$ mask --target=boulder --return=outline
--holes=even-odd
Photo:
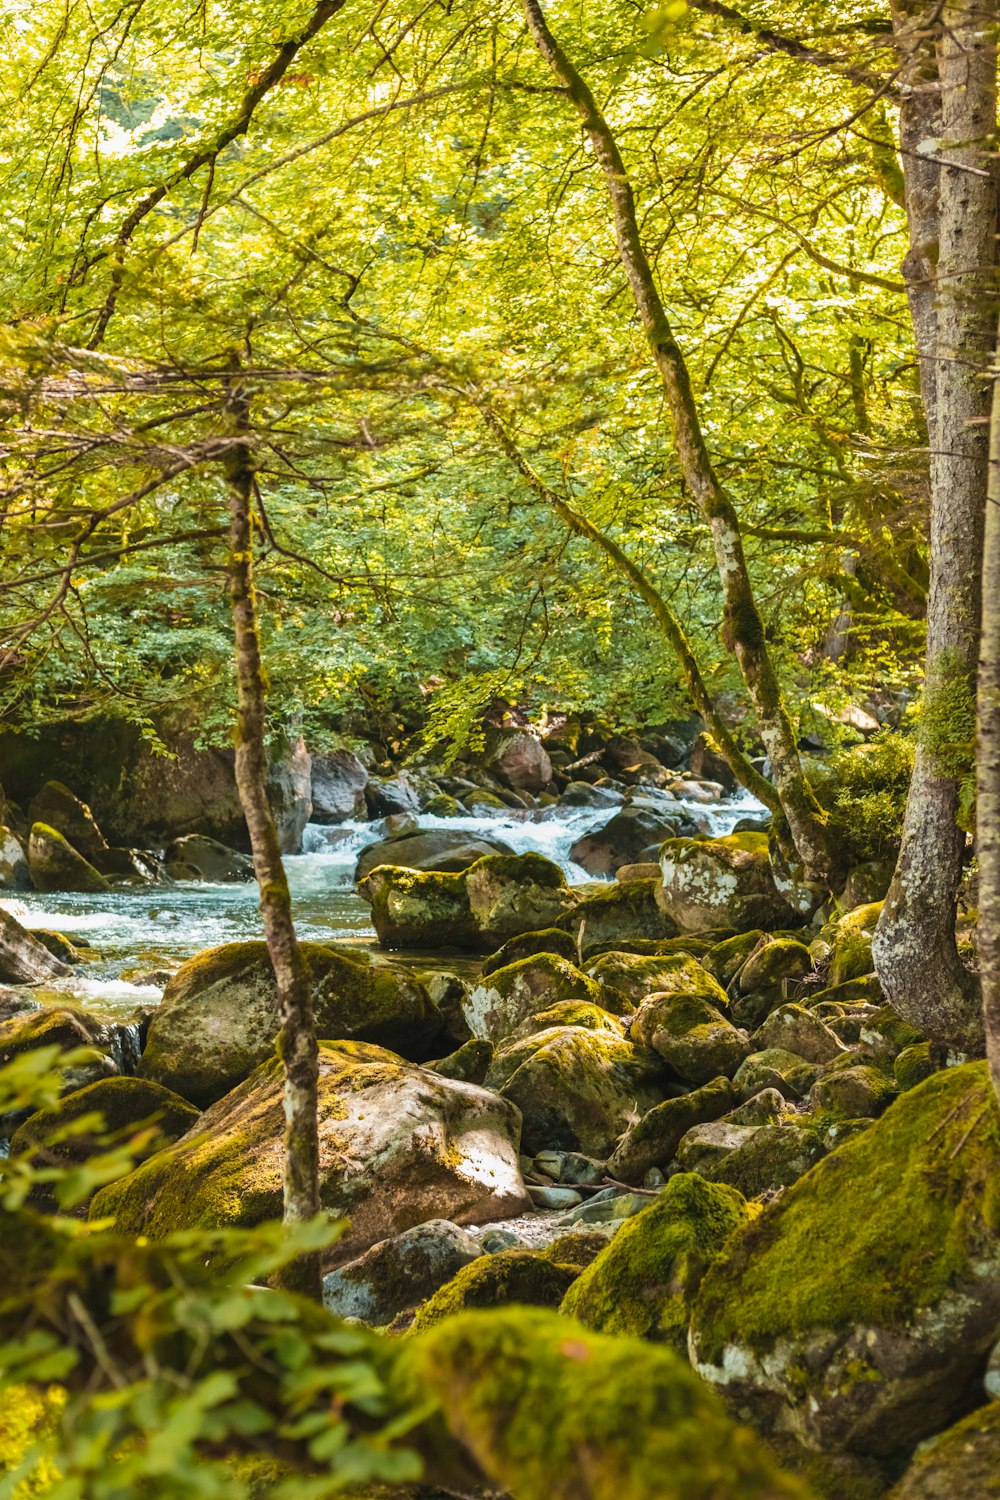
[[[54,1157],[57,1163],[77,1164],[104,1150],[103,1136],[131,1132],[148,1135],[146,1140],[136,1140],[130,1148],[137,1163],[180,1138],[198,1122],[199,1111],[175,1093],[155,1083],[130,1076],[105,1077],[63,1096],[55,1106],[35,1112],[16,1130],[10,1142],[11,1156],[43,1152],[46,1166]],[[85,1117],[98,1115],[103,1125],[88,1125]]]
[[[311,757],[303,740],[300,736],[291,740],[285,740],[269,755],[266,781],[268,798],[276,824],[282,853],[296,854],[301,852],[303,831],[312,814],[311,780]]]
[[[573,964],[555,955],[540,954],[526,958],[495,971],[485,980],[470,988],[463,1002],[464,1014],[473,1036],[500,1043],[514,1033],[524,1020],[563,1001],[590,1001],[595,1007],[601,1005],[601,988]]]
[[[731,1240],[725,1258],[708,1270],[692,1315],[691,1354],[701,1377],[724,1393],[730,1406],[761,1430],[786,1432],[809,1447],[882,1456],[904,1453],[976,1400],[990,1348],[1000,1334],[1000,1117],[985,1063],[946,1069],[906,1093],[875,1123],[826,1157]]]
[[[609,884],[607,888],[587,895],[581,900],[567,920],[567,925],[582,951],[636,941],[670,939],[677,934],[676,924],[658,905],[655,893],[660,878],[657,868],[654,878],[637,878],[624,883]]]
[[[363,790],[369,814],[375,818],[401,813],[415,815],[420,811],[420,798],[417,789],[405,774],[387,779],[369,779]]]
[[[219,1099],[272,1055],[279,1026],[276,982],[264,942],[225,944],[190,958],[171,978],[149,1023],[139,1074],[163,1084],[202,1107]],[[328,1041],[369,1041],[421,1062],[430,1057],[443,1021],[423,985],[409,971],[387,964],[375,964],[318,943],[300,945],[310,973],[317,1036]]]
[[[13,915],[0,908],[0,984],[38,984],[71,974],[70,968],[50,952],[46,946],[22,926]]]
[[[605,809],[622,805],[625,800],[624,794],[611,786],[592,785],[584,781],[570,781],[559,797],[560,805],[571,808],[584,808]]]
[[[690,768],[695,777],[719,783],[728,795],[734,795],[738,790],[739,784],[728,763],[720,753],[709,735],[703,731],[696,739],[690,751]]]
[[[684,952],[661,955],[635,955],[619,951],[610,951],[586,963],[586,972],[604,991],[603,1003],[607,1009],[623,1011],[639,1006],[646,997],[654,994],[687,995],[699,996],[721,1011],[728,1010],[728,999],[721,987],[693,956]]]
[[[353,752],[342,748],[327,754],[312,755],[311,780],[312,822],[327,825],[365,818],[367,811],[365,789],[368,783],[368,773],[362,762]]]
[[[781,984],[784,980],[798,980],[813,970],[813,962],[808,947],[795,939],[785,938],[771,938],[750,954],[739,973],[738,985],[743,994]]]
[[[548,754],[541,742],[530,733],[519,731],[502,737],[490,758],[490,768],[503,784],[512,790],[536,793],[542,791],[552,779],[552,764]]]
[[[754,1128],[732,1149],[703,1172],[710,1180],[735,1187],[748,1199],[774,1193],[789,1187],[806,1173],[824,1155],[825,1145],[819,1133],[806,1116],[801,1122],[793,1121]]]
[[[668,839],[660,849],[661,886],[658,897],[665,911],[674,919],[681,930],[696,932],[714,928],[727,928],[742,932],[752,928],[772,929],[793,926],[800,920],[780,895],[774,883],[769,860],[767,836],[760,833],[742,833],[715,840]]]
[[[0,891],[22,891],[32,889],[32,884],[25,850],[22,840],[7,827],[0,827]]]
[[[323,1282],[323,1304],[337,1316],[357,1318],[373,1326],[385,1326],[400,1313],[418,1306],[458,1273],[464,1266],[484,1255],[481,1245],[465,1230],[448,1220],[433,1219],[371,1246],[363,1255],[325,1275]]]
[[[713,944],[702,959],[703,965],[723,987],[729,987],[767,938],[760,929],[752,929],[748,932],[735,934]]]
[[[349,1216],[348,1226],[336,1246],[337,1260],[351,1260],[371,1245],[436,1217],[467,1225],[512,1217],[530,1208],[518,1167],[519,1114],[509,1102],[479,1087],[446,1079],[369,1043],[320,1042],[319,1121],[320,1206],[336,1216]],[[194,1131],[94,1197],[91,1217],[115,1216],[120,1232],[159,1238],[182,1228],[245,1227],[281,1217],[284,1148],[283,1069],[273,1058],[207,1111]]]
[[[668,1081],[665,1066],[654,1052],[631,1044],[611,1029],[595,1030],[577,1026],[558,1026],[500,1047],[486,1076],[486,1084],[517,1105],[523,1117],[523,1149],[533,1154],[547,1148],[577,1151],[604,1160],[630,1123],[664,1098]]]
[[[811,1105],[818,1111],[843,1119],[873,1118],[883,1113],[896,1097],[898,1090],[893,1078],[887,1076],[879,1068],[861,1063],[826,1073],[813,1084],[809,1096]]]
[[[46,1006],[34,1011],[15,1015],[0,1023],[0,1066],[26,1053],[45,1048],[56,1048],[60,1054],[75,1053],[86,1048],[87,1053],[68,1066],[63,1063],[62,1093],[70,1093],[98,1080],[115,1076],[135,1059],[129,1056],[121,1027],[86,1013],[64,1007]]]
[[[938,1436],[925,1443],[899,1483],[891,1492],[889,1500],[996,1500],[1000,1495],[1000,1400],[982,1407]]]
[[[520,934],[508,940],[494,953],[484,960],[481,971],[484,980],[499,969],[525,958],[540,954],[554,954],[574,964],[578,962],[579,955],[575,939],[566,931],[556,928],[547,928],[539,931]]]
[[[525,1018],[512,1034],[513,1039],[519,1040],[554,1027],[569,1026],[581,1026],[591,1030],[608,1031],[625,1038],[625,1024],[600,1005],[586,1000],[563,1000]]]
[[[637,1339],[603,1336],[546,1309],[505,1308],[462,1314],[445,1320],[408,1340],[401,1349],[396,1378],[411,1401],[434,1401],[441,1420],[481,1475],[460,1488],[515,1494],[522,1500],[671,1500],[808,1500],[813,1493],[799,1481],[785,1476],[753,1435],[735,1425],[674,1352]]]
[[[808,1092],[819,1070],[794,1053],[778,1047],[772,1047],[750,1054],[740,1066],[733,1078],[733,1085],[740,1102],[747,1101],[763,1090],[774,1089],[791,1101],[802,1099]]]
[[[788,1004],[779,1007],[771,1013],[763,1024],[753,1035],[754,1050],[761,1051],[770,1048],[784,1049],[812,1063],[825,1064],[846,1054],[847,1050],[834,1032],[802,1005]]]
[[[96,894],[107,892],[110,888],[108,880],[56,830],[37,821],[31,828],[28,844],[28,864],[32,882],[36,889],[42,892],[70,891]]]
[[[429,1068],[445,1077],[480,1084],[484,1081],[495,1050],[492,1043],[478,1038],[471,1038],[453,1052],[445,1057],[427,1064]]]
[[[681,814],[672,815],[658,807],[629,803],[615,813],[607,823],[597,825],[579,838],[570,848],[570,858],[589,872],[598,875],[613,875],[620,867],[642,861],[646,850],[651,846],[673,838],[679,831]]]
[[[419,1309],[413,1324],[414,1334],[435,1326],[455,1314],[473,1308],[492,1308],[512,1303],[524,1306],[557,1308],[578,1273],[575,1265],[559,1264],[538,1251],[512,1248],[489,1255],[483,1255],[465,1266]]]
[[[674,1075],[690,1085],[702,1085],[719,1076],[732,1077],[753,1049],[746,1033],[736,1027],[709,1001],[699,994],[669,993],[650,996],[642,1003],[630,1026],[630,1035],[636,1040],[652,1048],[666,1061]]]
[[[624,1223],[613,1239],[568,1290],[560,1310],[596,1330],[611,1334],[634,1335],[667,1344],[680,1355],[685,1355],[691,1303],[711,1260],[719,1253],[730,1234],[747,1223],[750,1217],[743,1195],[728,1186],[711,1184],[695,1174],[677,1173],[650,1206]]]
[[[617,1144],[607,1163],[607,1174],[616,1180],[639,1186],[650,1168],[663,1168],[673,1160],[681,1140],[694,1126],[716,1120],[730,1110],[735,1100],[730,1080],[722,1076],[679,1097],[668,1099],[656,1105],[629,1127]]]
[[[416,870],[450,872],[462,871],[489,854],[512,854],[512,849],[500,840],[489,840],[464,832],[429,829],[418,829],[373,842],[362,849],[357,862],[354,878],[357,883],[379,865],[388,865]]]
[[[85,859],[96,865],[101,855],[108,853],[109,846],[94,817],[91,808],[60,782],[52,780],[46,782],[28,805],[29,824],[41,823],[57,831]]]
[[[211,883],[235,883],[251,881],[254,877],[253,862],[249,857],[208,836],[197,834],[189,834],[174,840],[166,850],[165,863],[168,875],[174,880],[201,881]]]
[[[821,935],[821,940],[829,945],[831,951],[828,984],[834,986],[863,977],[873,971],[872,944],[875,928],[884,902],[878,901],[854,909],[830,924]]]

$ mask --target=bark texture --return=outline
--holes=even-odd
[[[987,372],[994,323],[997,193],[988,155],[996,125],[996,0],[962,0],[943,9],[937,30],[936,51],[941,114],[933,151],[937,159],[937,244],[933,341],[920,365],[934,367],[923,380],[931,444],[930,574],[924,701],[920,738],[896,872],[875,936],[874,959],[888,1001],[935,1041],[969,1052],[982,1048],[982,1018],[976,979],[959,959],[955,938],[955,912],[966,838],[957,824],[962,773],[961,741],[971,739],[981,611],[981,565],[987,473],[990,388]],[[904,155],[906,170],[920,175],[908,197],[921,215],[930,179]],[[921,296],[914,319],[918,343],[925,347],[927,310]],[[911,226],[911,238],[930,234],[922,218]]]
[[[733,503],[714,471],[699,420],[686,361],[672,331],[641,237],[632,186],[614,135],[589,88],[555,40],[537,0],[521,0],[536,47],[578,113],[601,170],[611,203],[618,252],[671,412],[676,449],[684,478],[711,532],[724,600],[723,637],[727,648],[735,653],[747,688],[792,840],[808,878],[834,882],[839,874],[838,852],[802,768],[794,735],[769,654],[746,563],[738,518]]]
[[[982,579],[983,605],[977,700],[977,851],[979,866],[979,903],[978,950],[987,1051],[994,1087],[1000,1098],[1000,323],[994,360],[988,490],[984,532]]]
[[[295,935],[290,896],[277,829],[266,791],[266,690],[254,589],[252,496],[254,479],[253,453],[249,442],[236,441],[229,452],[225,472],[230,517],[229,590],[233,624],[238,693],[235,776],[251,844],[267,948],[276,977],[281,1027],[277,1046],[285,1069],[284,1104],[285,1109],[283,1215],[286,1224],[306,1220],[319,1215],[317,1098],[318,1052],[308,972]],[[284,1273],[283,1283],[318,1299],[322,1296],[319,1254],[303,1257]],[[239,391],[234,391],[229,404],[236,433],[245,433],[248,426],[247,402]]]

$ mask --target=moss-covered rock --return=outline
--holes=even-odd
[[[613,1031],[616,1035],[625,1036],[625,1025],[623,1021],[593,1002],[577,1000],[565,1000],[527,1018],[513,1034],[513,1039],[517,1040],[555,1027],[568,1026],[580,1026],[592,1030]]]
[[[734,1096],[729,1078],[721,1076],[690,1092],[656,1105],[627,1129],[607,1162],[608,1175],[625,1183],[639,1185],[650,1168],[666,1166],[673,1158],[681,1139],[693,1126],[720,1118],[733,1106]]]
[[[822,940],[828,943],[831,951],[827,984],[833,987],[864,976],[873,972],[872,938],[884,902],[878,901],[853,909],[827,926],[821,935]]]
[[[264,942],[242,942],[209,949],[186,962],[171,978],[151,1019],[139,1071],[202,1106],[218,1100],[272,1054],[279,1027],[276,981]],[[321,1039],[369,1041],[420,1062],[430,1057],[443,1023],[424,986],[405,968],[380,964],[318,944],[301,945],[310,974],[317,1034]]]
[[[898,1485],[892,1490],[890,1500],[996,1500],[1000,1495],[1000,1402],[994,1402],[979,1409],[924,1445]]]
[[[787,1431],[809,1446],[874,1454],[903,1452],[962,1410],[979,1384],[988,1352],[1000,1332],[1000,1115],[984,1063],[939,1072],[901,1097],[881,1119],[825,1158],[730,1242],[725,1261],[709,1269],[693,1314],[692,1352],[701,1375],[759,1427]]]
[[[890,1485],[883,1467],[875,1461],[848,1454],[825,1453],[805,1448],[791,1438],[771,1438],[767,1445],[785,1471],[809,1483],[823,1500],[884,1500]]]
[[[12,914],[0,908],[0,983],[13,984],[38,984],[57,977],[64,977],[70,974],[70,968],[54,955],[31,933],[24,928]]]
[[[15,1015],[0,1024],[0,1066],[27,1052],[54,1046],[61,1053],[75,1053],[82,1048],[88,1052],[70,1066],[63,1065],[63,1087],[68,1094],[98,1080],[114,1076],[120,1072],[121,1040],[119,1029],[113,1022],[107,1022],[87,1013],[60,1006],[47,1006],[35,1011]]]
[[[808,948],[802,943],[792,938],[773,938],[752,952],[739,973],[738,985],[742,992],[746,993],[780,984],[784,980],[799,979],[812,970],[813,962]]]
[[[630,1043],[612,1031],[568,1026],[553,1028],[500,1048],[486,1077],[486,1087],[496,1088],[520,1109],[523,1119],[523,1147],[533,1155],[548,1147],[576,1151],[605,1160],[631,1121],[665,1097],[668,1071],[656,1053]]]
[[[388,1325],[396,1316],[426,1300],[467,1265],[484,1255],[481,1246],[461,1227],[447,1220],[436,1219],[413,1227],[396,1236],[373,1245],[363,1255],[329,1272],[323,1279],[323,1305],[339,1316],[357,1318],[373,1326]]]
[[[600,986],[578,969],[575,964],[553,954],[541,953],[493,971],[487,979],[470,988],[463,1002],[465,1018],[473,1035],[499,1043],[514,1033],[522,1023],[537,1013],[565,1001],[582,1001],[597,1006],[602,1006],[602,991]]]
[[[105,1136],[114,1135],[121,1139],[148,1129],[152,1138],[135,1147],[133,1159],[140,1162],[181,1137],[197,1123],[200,1113],[184,1099],[157,1084],[129,1076],[116,1076],[98,1080],[63,1097],[54,1107],[33,1113],[15,1132],[10,1143],[11,1156],[42,1153],[46,1162],[80,1163],[102,1149]]]
[[[710,1261],[721,1249],[730,1234],[749,1219],[749,1211],[741,1194],[728,1187],[712,1184],[693,1174],[676,1174],[652,1205],[624,1223],[608,1246],[569,1288],[561,1310],[600,1332],[640,1336],[668,1344],[679,1354],[685,1354],[691,1302]]]
[[[81,953],[69,938],[60,932],[50,929],[33,928],[30,935],[45,948],[55,958],[65,964],[71,966],[81,961]]]
[[[435,1326],[454,1314],[474,1308],[489,1308],[513,1304],[538,1307],[557,1308],[579,1272],[575,1266],[557,1263],[539,1251],[511,1249],[473,1261],[461,1269],[418,1310],[413,1326],[415,1333]]]
[[[472,1038],[446,1057],[428,1064],[431,1069],[445,1077],[478,1084],[483,1082],[495,1052],[493,1044],[482,1039]]]
[[[931,1044],[923,1041],[904,1048],[894,1059],[894,1078],[900,1090],[904,1091],[914,1087],[929,1077],[937,1070],[931,1055]]]
[[[642,1003],[630,1026],[630,1035],[636,1040],[651,1047],[663,1057],[674,1074],[686,1083],[699,1086],[721,1075],[732,1078],[752,1049],[746,1033],[738,1029],[713,1005],[699,994],[681,994],[652,995]]]
[[[55,829],[41,822],[35,822],[31,827],[28,843],[27,857],[32,883],[40,892],[53,892],[66,891],[98,894],[110,890],[109,881]]]
[[[525,958],[544,953],[553,954],[574,964],[578,962],[578,952],[575,940],[569,932],[558,928],[547,928],[539,931],[520,934],[510,939],[495,952],[484,960],[481,972],[484,980],[498,970]]]
[[[465,872],[464,879],[471,914],[478,930],[480,951],[491,951],[514,935],[558,925],[575,906],[578,898],[567,886],[562,870],[553,862],[538,854],[527,853],[519,855],[493,855],[478,861]]]
[[[772,1047],[750,1054],[740,1066],[733,1078],[733,1086],[739,1100],[745,1102],[764,1089],[775,1089],[787,1099],[794,1101],[805,1097],[819,1072],[817,1066],[806,1062],[803,1058],[783,1048]]]
[[[658,941],[673,938],[677,933],[676,922],[658,905],[655,893],[659,883],[659,872],[657,867],[654,878],[636,878],[623,883],[609,884],[605,889],[586,896],[574,910],[566,922],[580,950],[587,952],[599,946],[645,940]]]
[[[752,929],[720,940],[712,945],[701,961],[709,973],[724,987],[728,987],[767,935],[759,929]]]
[[[473,1085],[458,1082],[409,1064],[382,1048],[358,1042],[321,1042],[319,1100],[320,1194],[322,1207],[337,1215],[350,1215],[350,1224],[336,1247],[340,1259],[349,1259],[377,1241],[432,1218],[446,1217],[461,1224],[511,1217],[530,1208],[517,1164],[518,1114],[506,1100]],[[161,1237],[178,1228],[246,1226],[281,1217],[283,1153],[283,1070],[275,1058],[206,1112],[198,1129],[95,1195],[91,1214],[115,1216],[121,1232]]]
[[[774,1009],[752,1038],[756,1050],[763,1051],[769,1048],[780,1048],[792,1053],[811,1063],[825,1064],[845,1054],[846,1049],[836,1034],[827,1027],[820,1018],[802,1005],[787,1004]]]
[[[54,830],[82,856],[99,867],[99,860],[109,852],[109,846],[95,819],[90,807],[61,782],[51,779],[45,782],[29,804],[28,819],[31,824],[41,823]]]
[[[776,889],[769,860],[767,835],[762,833],[741,833],[714,840],[669,839],[660,848],[661,887],[657,899],[682,930],[697,931],[725,926],[739,932],[753,928],[770,929],[794,926],[799,919]]]
[[[693,956],[685,952],[647,956],[612,950],[588,962],[585,967],[588,974],[602,989],[604,997],[601,1002],[606,1008],[624,1013],[638,1007],[647,996],[665,994],[699,996],[724,1013],[728,1008],[728,999],[721,987]]]
[[[748,1198],[755,1198],[789,1187],[806,1173],[825,1153],[825,1144],[821,1134],[805,1116],[805,1119],[758,1127],[705,1173],[713,1182],[730,1184]]]
[[[471,1312],[445,1321],[405,1344],[398,1368],[399,1385],[414,1395],[437,1400],[442,1420],[478,1466],[488,1488],[514,1494],[522,1500],[686,1500],[809,1500],[811,1493],[801,1482],[784,1476],[751,1433],[736,1426],[675,1354],[640,1340],[599,1335],[559,1315],[536,1309],[507,1309],[494,1312]]]
[[[827,1072],[814,1083],[810,1091],[810,1102],[817,1111],[842,1119],[873,1118],[881,1115],[896,1097],[898,1090],[895,1082],[878,1068],[860,1063],[855,1065]]]

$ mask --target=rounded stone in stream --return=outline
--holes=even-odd
[[[342,1317],[355,1317],[377,1327],[390,1323],[395,1316],[425,1300],[467,1264],[483,1255],[483,1247],[465,1230],[448,1220],[434,1219],[374,1245],[361,1256],[324,1276],[322,1301],[329,1310]]]

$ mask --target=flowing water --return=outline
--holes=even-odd
[[[153,971],[174,968],[191,954],[221,943],[262,937],[256,884],[184,883],[151,887],[120,887],[105,895],[67,893],[19,895],[0,902],[27,927],[55,929],[90,945],[72,976],[56,985],[86,1006],[109,1015],[128,1016],[138,1004],[156,1004],[163,990]],[[373,939],[369,908],[353,889],[354,866],[361,849],[380,836],[382,825],[365,822],[333,826],[307,825],[301,855],[286,858],[299,937],[313,941]],[[569,858],[569,849],[583,833],[606,824],[616,809],[554,808],[519,816],[443,818],[420,814],[420,828],[443,829],[502,841],[518,853],[539,852],[559,864],[572,884],[595,879]],[[746,797],[710,806],[679,803],[707,832],[718,836],[729,832],[738,820],[759,810],[759,804]]]

